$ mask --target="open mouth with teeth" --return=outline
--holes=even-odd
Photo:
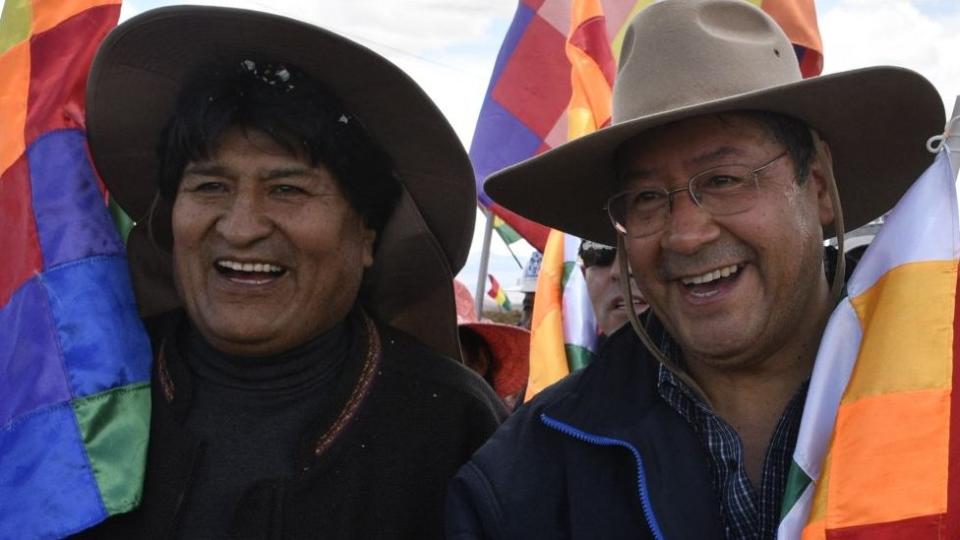
[[[271,263],[257,262],[244,262],[228,260],[218,260],[215,264],[216,271],[231,280],[246,283],[260,284],[268,282],[284,275],[287,271],[285,268]]]
[[[645,301],[637,297],[633,297],[632,304],[634,309],[639,312],[646,308],[648,305]],[[613,309],[624,309],[626,305],[622,298],[618,297],[615,301],[613,305]]]
[[[708,297],[719,293],[723,286],[736,280],[742,267],[741,265],[731,265],[713,270],[700,275],[687,277],[680,279],[681,283],[695,296],[702,297]]]

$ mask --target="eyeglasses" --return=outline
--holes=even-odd
[[[673,195],[686,191],[693,202],[713,216],[730,215],[750,210],[756,202],[759,191],[758,179],[761,172],[786,155],[785,151],[757,168],[736,164],[718,166],[698,173],[689,179],[688,186],[671,190],[664,187],[646,187],[624,191],[614,195],[608,200],[606,208],[612,222],[617,231],[629,237],[642,237],[654,234],[663,229],[673,205]]]

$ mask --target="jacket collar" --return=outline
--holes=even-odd
[[[658,395],[657,387],[660,365],[644,347],[628,324],[606,341],[591,364],[558,389],[557,397],[552,402],[549,395],[542,409],[543,415],[583,433],[626,443],[635,450],[642,460],[643,475],[638,480],[648,494],[653,513],[664,538],[721,538],[723,529],[707,453],[690,425]],[[654,339],[662,335],[662,328],[651,328]],[[688,519],[691,511],[698,517],[694,520]]]
[[[635,428],[639,419],[661,403],[656,390],[659,366],[635,335],[629,325],[625,325],[606,340],[589,366],[574,377],[567,392],[545,405],[543,412],[549,416],[585,431],[617,438],[629,435]]]

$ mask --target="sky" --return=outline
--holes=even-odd
[[[515,11],[517,0],[195,0],[188,3],[240,7],[276,13],[304,20],[336,31],[375,50],[407,71],[428,93],[447,116],[467,149],[499,47]],[[942,95],[948,113],[952,111],[955,96],[960,93],[960,59],[953,57],[960,48],[960,25],[960,3],[956,0],[815,0],[825,57],[824,74],[881,64],[903,66],[919,72],[932,81]],[[513,286],[522,269],[495,233],[489,270],[505,288]],[[471,255],[459,277],[473,291],[476,285],[484,223],[479,212]],[[121,14],[121,20],[151,8],[188,2],[161,0],[125,0]],[[525,263],[533,249],[521,241],[511,246],[520,263]]]

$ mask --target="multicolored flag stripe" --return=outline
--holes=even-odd
[[[566,279],[571,274],[566,263],[566,236],[558,232],[550,235],[544,250],[537,282],[536,294],[531,323],[531,339],[528,382],[524,400],[528,401],[537,395],[543,389],[566,376],[570,371],[564,339],[563,295]],[[593,314],[587,303],[587,312]]]
[[[580,239],[551,229],[538,280],[531,331],[530,362],[526,399],[530,399],[543,389],[571,372],[588,364],[595,351],[597,328],[585,281],[577,266],[577,255]],[[571,26],[565,49],[571,67],[570,74],[571,91],[567,111],[568,138],[573,139],[594,131],[610,123],[612,86],[615,70],[615,64],[607,34],[606,21],[600,0],[573,0],[571,7]]]
[[[565,51],[572,16],[570,0],[520,0],[512,23],[501,47],[477,124],[470,150],[470,154],[478,181],[478,198],[481,205],[491,210],[539,251],[544,251],[549,231],[546,227],[525,219],[493,202],[483,191],[482,182],[493,172],[533,156],[568,140],[567,113],[571,92],[571,65]],[[648,4],[649,0],[606,0],[603,4],[606,28],[605,35],[617,36],[635,4]]]
[[[520,240],[522,237],[505,222],[501,217],[494,215],[493,220],[493,226],[503,241],[508,245],[512,244]]]
[[[804,78],[815,76],[822,72],[823,64],[823,47],[818,27],[814,0],[747,0],[762,9],[776,20],[790,38]]]
[[[0,176],[0,252],[8,256],[0,276],[0,470],[0,538],[60,538],[93,525],[113,514],[128,511],[139,504],[148,437],[150,345],[136,310],[122,242],[112,223],[102,185],[89,161],[84,130],[84,101],[87,71],[97,45],[118,19],[120,6],[117,0],[6,0],[0,22]]]
[[[583,274],[579,268],[577,260],[580,239],[552,229],[548,242],[547,251],[551,253],[550,257],[545,254],[537,284],[537,295],[531,327],[536,329],[536,342],[531,336],[531,345],[536,345],[536,351],[531,346],[530,369],[526,399],[530,399],[543,389],[573,371],[586,367],[596,353],[597,325]]]
[[[498,306],[505,311],[509,311],[512,307],[509,299],[497,280],[493,275],[488,274],[488,277],[491,283],[491,288],[487,291],[487,295],[494,299]]]
[[[960,537],[957,493],[960,488],[960,428],[956,413],[960,398],[953,391],[957,375],[957,288],[960,235],[955,173],[950,164],[948,151],[943,150],[887,217],[885,223],[848,282],[848,296],[839,304],[828,323],[814,368],[788,484],[779,539],[935,539]]]

